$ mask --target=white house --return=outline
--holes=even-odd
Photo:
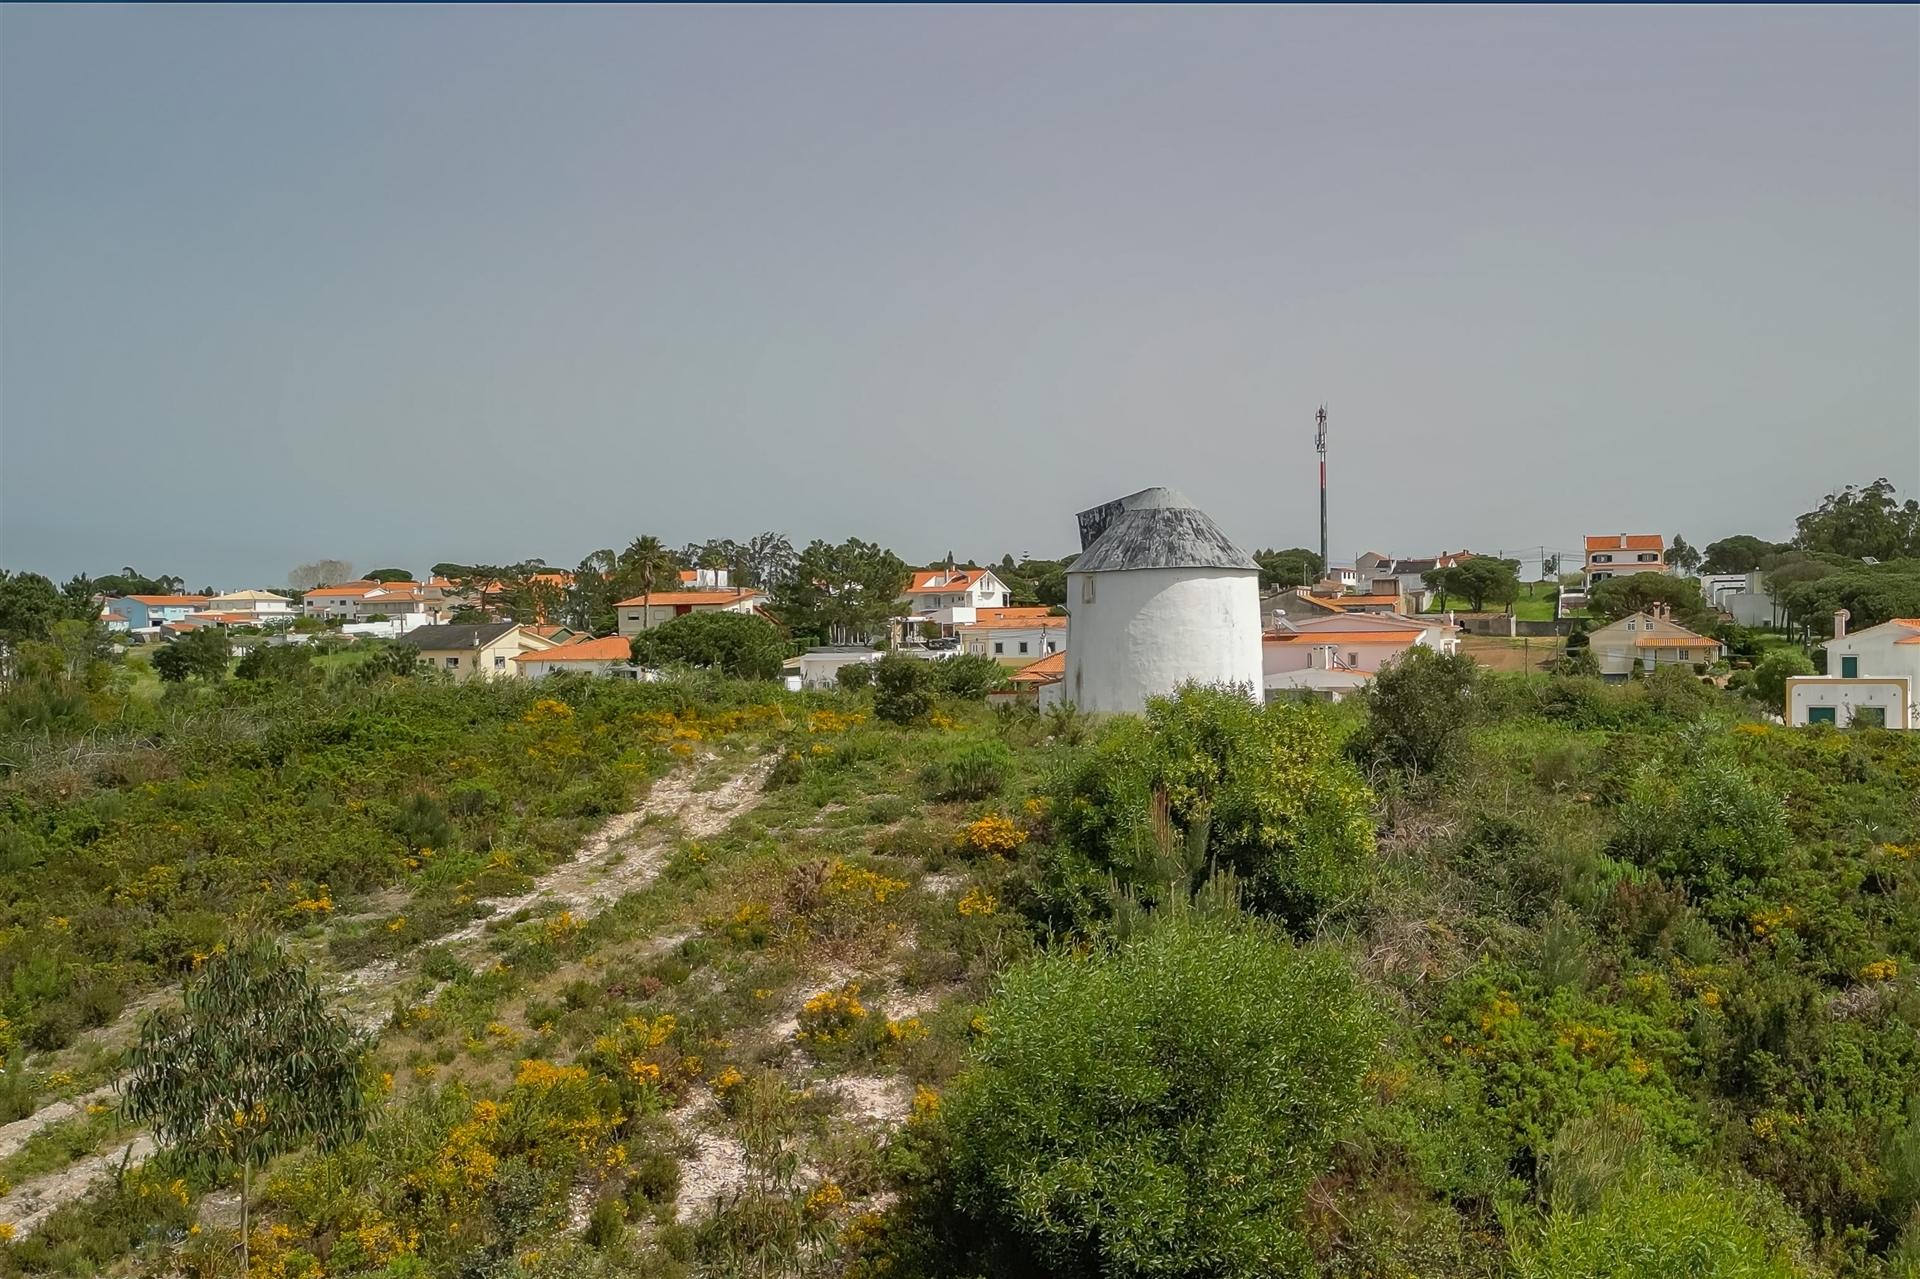
[[[520,678],[538,679],[555,673],[579,673],[629,679],[642,679],[643,669],[631,663],[631,642],[626,636],[614,635],[601,638],[579,640],[542,650],[531,650],[514,655],[510,660],[517,668]]]
[[[811,649],[787,661],[784,667],[795,681],[794,689],[831,689],[837,687],[840,669],[850,665],[876,662],[885,654],[880,650],[862,645],[826,646]]]
[[[1010,604],[1010,590],[990,569],[946,568],[916,570],[896,602],[901,612],[893,624],[897,640],[910,644],[922,637],[930,626],[942,637],[955,637],[960,627],[979,621],[984,610],[1006,609]]]
[[[1843,610],[1835,614],[1835,637],[1825,644],[1828,677],[1843,679],[1903,679],[1908,689],[1920,686],[1920,618],[1900,618],[1853,633],[1846,632],[1847,613]],[[1909,719],[1889,718],[1890,726],[1920,727]]]
[[[1843,677],[1839,676],[1793,676],[1786,679],[1785,720],[1790,725],[1827,724],[1842,728],[1853,727],[1920,728],[1920,713],[1914,708],[1911,693],[1913,682],[1904,676]]]
[[[919,616],[936,613],[943,609],[1004,607],[1010,605],[1010,591],[991,569],[949,568],[915,570],[899,601],[911,615]]]
[[[1739,625],[1753,627],[1768,627],[1776,625],[1780,611],[1769,593],[1762,573],[1754,571],[1730,580],[1728,576],[1717,576],[1703,580],[1703,587],[1709,582],[1714,584],[1708,588],[1713,605],[1729,615]]]
[[[1715,662],[1725,655],[1721,642],[1698,634],[1672,621],[1666,605],[1656,605],[1652,611],[1637,612],[1591,632],[1587,638],[1604,678],[1623,679],[1634,673],[1636,660],[1645,674],[1661,666]]]
[[[1148,488],[1079,514],[1082,552],[1068,568],[1066,605],[1073,627],[1059,696],[1087,711],[1139,711],[1150,697],[1166,694],[1189,682],[1238,685],[1257,698],[1263,685],[1258,570],[1248,553],[1233,544],[1212,520],[1171,488]]]
[[[697,612],[725,612],[747,614],[755,613],[766,598],[763,592],[752,588],[727,587],[710,589],[652,592],[621,601],[616,605],[619,635],[628,636],[662,625],[675,617]]]

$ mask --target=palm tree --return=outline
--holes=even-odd
[[[656,536],[643,535],[632,542],[619,558],[621,576],[627,582],[640,588],[639,593],[647,595],[653,594],[658,585],[676,576],[679,568],[676,558]],[[650,610],[642,609],[643,627]]]

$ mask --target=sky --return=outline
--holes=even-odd
[[[64,575],[132,567],[225,588],[279,584],[300,561],[341,557],[361,569],[542,558],[560,566],[650,532],[671,543],[762,532],[881,541],[912,561],[1072,552],[1075,511],[1150,484],[1177,486],[1247,548],[1317,544],[1313,410],[1329,405],[1332,555],[1575,549],[1583,532],[1781,536],[1830,489],[1884,475],[1920,496],[1920,10],[1884,8],[409,7],[51,6],[0,9],[0,566]]]

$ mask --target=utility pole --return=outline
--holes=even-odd
[[[1327,491],[1327,408],[1323,402],[1315,416],[1317,426],[1316,437],[1316,449],[1319,460],[1320,548],[1323,575],[1331,570],[1329,557]]]

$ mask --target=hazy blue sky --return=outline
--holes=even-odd
[[[1569,546],[1588,531],[1780,534],[1827,489],[1884,474],[1920,493],[1920,18],[1911,6],[1870,9],[518,8],[49,7],[0,14],[0,564],[63,574],[132,565],[222,586],[279,582],[295,561],[335,555],[362,567],[541,556],[560,564],[650,530],[671,541],[759,532],[880,539],[910,558],[1071,550],[1073,511],[1148,483],[1180,486],[1248,547],[1317,539],[1311,412],[1331,403],[1334,554]]]

